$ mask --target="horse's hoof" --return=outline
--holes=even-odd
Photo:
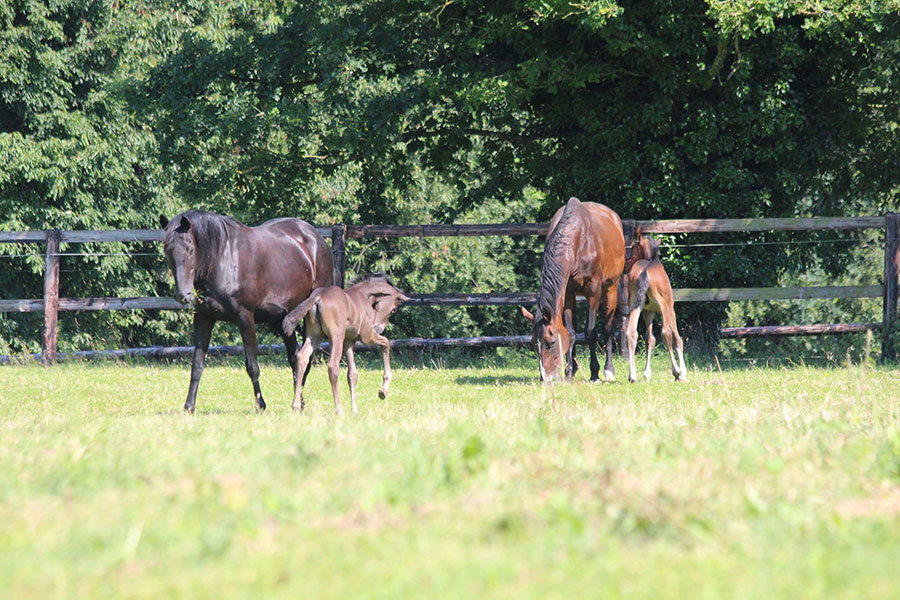
[[[646,381],[650,381],[651,379],[651,372],[647,371],[645,371],[644,370],[643,375]]]
[[[686,373],[677,373],[679,374],[675,374],[675,381],[680,382],[687,382]]]
[[[192,405],[185,404],[183,408],[185,414],[192,415],[194,414],[194,409],[196,408]]]
[[[634,377],[629,375],[628,379],[629,383],[636,383],[637,381],[637,377]]]
[[[301,404],[292,404],[291,407],[292,411],[297,412],[301,412],[304,410],[304,406]]]
[[[615,382],[615,376],[613,372],[609,371],[604,371],[604,376],[606,381],[609,382]]]
[[[384,390],[379,390],[378,395],[379,398],[383,400],[384,399],[386,398],[387,394],[388,393]]]
[[[259,414],[264,413],[266,409],[266,404],[262,401],[261,400],[257,403],[256,408],[256,413]]]

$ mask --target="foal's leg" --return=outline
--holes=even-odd
[[[257,358],[258,349],[257,344],[256,326],[252,314],[248,311],[241,315],[239,324],[244,348],[246,370],[251,380],[254,392],[255,403],[257,412],[261,412],[265,411],[266,405],[263,398],[259,384],[259,377],[260,371]]]
[[[653,333],[653,323],[655,315],[654,313],[647,311],[643,311],[642,317],[646,327],[647,351],[646,364],[643,373],[645,379],[649,381],[651,378],[652,373],[651,368],[651,358],[655,345],[656,339]]]
[[[669,351],[672,368],[672,373],[677,381],[686,381],[686,369],[684,365],[683,352],[683,341],[677,330],[677,324],[673,304],[674,303],[670,302],[662,306],[662,332]],[[673,349],[673,341],[678,357],[677,364]]]
[[[629,373],[628,380],[633,383],[637,380],[635,363],[636,359],[636,350],[638,335],[638,325],[641,313],[641,307],[639,306],[629,313],[627,321],[626,331],[628,360],[629,366]]]
[[[340,402],[338,385],[340,362],[343,354],[344,336],[344,332],[335,332],[330,338],[331,344],[331,352],[328,363],[328,373],[332,388],[336,413],[340,415],[343,411]]]
[[[348,367],[347,378],[349,389],[350,389],[351,405],[352,412],[356,415],[357,411],[356,394],[355,395],[358,378],[358,371],[355,363],[353,343],[348,343],[345,351],[345,355]]]
[[[215,321],[211,318],[199,312],[194,312],[194,350],[188,394],[184,406],[184,410],[189,413],[193,414],[195,407],[195,402],[200,379],[205,366],[205,362],[211,338],[211,334]]]
[[[384,370],[383,375],[383,384],[378,393],[379,399],[385,399],[388,393],[392,377],[390,365],[390,341],[385,337],[381,335],[376,335],[373,340],[374,344],[382,348],[383,366]]]
[[[316,348],[321,344],[322,338],[321,332],[315,331],[310,331],[307,336],[302,346],[297,353],[298,374],[303,374],[295,380],[294,392],[294,399],[292,403],[292,409],[296,411],[302,411],[305,406],[303,395],[303,389],[305,382],[311,363],[311,358]]]

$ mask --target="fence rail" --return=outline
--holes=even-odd
[[[628,244],[637,226],[647,233],[685,233],[852,230],[885,229],[884,285],[757,288],[682,288],[674,291],[677,302],[702,302],[842,298],[883,298],[883,323],[723,328],[720,333],[723,338],[769,335],[812,335],[855,332],[881,328],[883,335],[883,355],[890,358],[897,357],[890,333],[896,320],[900,295],[900,217],[894,213],[881,216],[846,217],[647,220],[623,220],[623,227]],[[50,231],[0,232],[0,243],[36,243],[45,245],[45,276],[44,299],[0,299],[0,312],[44,312],[44,321],[41,360],[51,364],[57,355],[58,311],[109,310],[178,310],[188,308],[171,298],[148,297],[126,298],[59,298],[60,244],[119,242],[163,242],[163,230]],[[343,286],[346,266],[346,243],[347,239],[455,236],[524,236],[545,235],[549,226],[545,223],[514,223],[510,224],[448,224],[395,226],[389,225],[337,225],[316,228],[321,235],[331,238],[334,257],[334,281]],[[502,306],[534,303],[536,293],[515,293],[483,294],[413,294],[408,304],[414,306]],[[525,339],[524,335],[470,338],[444,338],[437,340],[403,340],[410,347],[517,345]]]

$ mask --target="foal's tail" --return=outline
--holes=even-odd
[[[291,335],[295,330],[300,321],[304,319],[311,309],[319,302],[321,294],[319,289],[313,291],[310,296],[286,315],[282,322],[282,328],[285,335]]]
[[[650,278],[647,269],[644,269],[639,276],[635,296],[632,300],[631,304],[628,308],[628,313],[632,312],[644,304],[650,284]]]

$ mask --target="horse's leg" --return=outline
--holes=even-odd
[[[599,298],[595,295],[591,295],[588,300],[588,311],[586,329],[586,335],[589,346],[590,356],[590,381],[594,382],[599,380],[599,374],[600,366],[597,357],[597,317],[599,306]]]
[[[215,323],[213,319],[199,312],[194,312],[194,350],[188,394],[184,406],[184,410],[189,413],[193,414],[195,407],[195,402],[200,379],[203,371],[211,337],[212,330]]]
[[[645,310],[641,315],[646,327],[647,349],[647,355],[645,368],[643,372],[645,379],[649,381],[652,373],[651,368],[651,358],[655,345],[656,339],[653,333],[653,323],[655,314]]]
[[[569,347],[566,351],[567,363],[565,370],[566,377],[568,381],[572,381],[577,370],[577,363],[575,355],[575,320],[574,316],[575,310],[575,296],[574,292],[567,292],[565,300],[565,304],[563,312],[563,323],[567,330],[570,337]]]
[[[617,307],[617,286],[615,281],[610,281],[605,286],[602,293],[603,325],[604,338],[606,341],[606,360],[604,368],[604,376],[607,382],[615,381],[614,367],[613,362],[613,340],[615,333],[615,315]]]
[[[253,388],[256,408],[257,413],[265,411],[266,405],[262,395],[259,383],[259,378],[260,370],[257,358],[258,349],[257,344],[256,326],[252,314],[248,311],[241,315],[239,323],[244,349],[246,371],[251,380]]]
[[[629,370],[628,380],[633,383],[637,381],[636,370],[636,350],[638,335],[638,325],[642,311],[640,306],[631,311],[628,316],[626,333]]]
[[[666,303],[660,302],[662,310],[662,332],[669,351],[673,375],[677,381],[686,381],[686,369],[684,365],[683,352],[683,341],[677,330],[677,324],[674,309],[673,302],[670,297]],[[673,349],[673,341],[678,357],[677,364]]]
[[[287,358],[292,370],[293,381],[295,388],[299,376],[297,359],[300,348],[295,333],[290,334],[292,335],[282,335],[286,350]]]
[[[378,393],[380,399],[385,399],[388,393],[392,377],[390,362],[390,341],[385,337],[381,335],[376,335],[373,342],[382,349],[383,365],[383,384]]]
[[[343,411],[340,402],[338,385],[340,362],[343,354],[344,338],[344,331],[336,332],[330,337],[331,345],[331,352],[328,363],[328,369],[329,379],[331,383],[336,413],[340,415]]]
[[[303,411],[305,405],[303,397],[303,389],[311,362],[311,358],[315,350],[323,340],[320,332],[315,332],[308,335],[297,354],[298,374],[303,374],[295,380],[294,392],[294,399],[292,403],[292,409],[298,411]]]
[[[358,378],[358,371],[355,362],[353,344],[348,342],[345,349],[345,355],[348,367],[347,378],[349,389],[350,389],[351,405],[352,412],[356,415],[357,411],[356,394],[355,395]]]

